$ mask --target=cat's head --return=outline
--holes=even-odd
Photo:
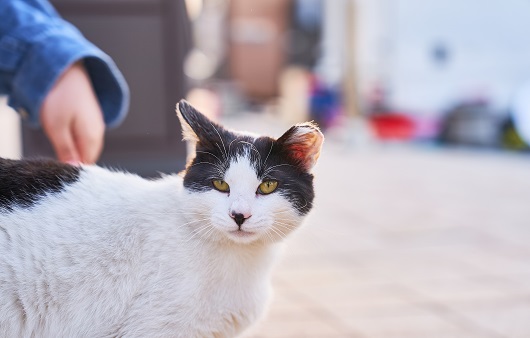
[[[314,197],[313,178],[311,170],[319,157],[324,138],[317,126],[312,123],[304,123],[293,126],[277,139],[264,136],[260,137],[228,130],[211,121],[185,101],[181,101],[177,106],[177,114],[181,122],[184,138],[192,152],[184,172],[184,186],[188,193],[186,201],[189,223],[195,235],[215,240],[229,239],[239,243],[278,241],[298,227],[304,216],[311,210]]]

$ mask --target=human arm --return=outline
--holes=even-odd
[[[98,143],[90,140],[95,137],[103,140],[101,118],[109,128],[119,124],[125,115],[128,108],[129,93],[125,81],[110,57],[86,40],[77,29],[59,17],[49,3],[43,0],[1,0],[0,5],[0,92],[9,96],[9,104],[25,118],[30,125],[37,126],[41,123],[54,146],[60,159],[66,161],[92,162],[99,156]],[[60,151],[69,138],[81,149],[79,159],[64,157]],[[60,137],[66,133],[70,133],[68,137]]]

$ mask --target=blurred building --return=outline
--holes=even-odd
[[[530,26],[530,2],[515,0],[494,0],[486,2],[479,0],[455,0],[433,1],[411,0],[356,0],[358,11],[357,66],[360,91],[367,94],[376,86],[383,86],[387,92],[389,103],[399,109],[418,114],[436,114],[459,102],[471,99],[487,100],[497,109],[506,111],[518,87],[530,78],[530,37],[527,33]]]
[[[530,78],[530,36],[526,33],[530,25],[530,2],[518,0],[491,0],[486,4],[479,0],[329,0],[139,0],[127,5],[122,1],[52,0],[59,10],[92,40],[115,58],[130,84],[132,92],[131,113],[122,127],[108,134],[103,163],[149,174],[183,167],[184,152],[173,112],[174,103],[185,95],[204,112],[213,117],[245,110],[259,110],[262,105],[272,104],[284,121],[291,123],[314,118],[323,125],[333,125],[338,115],[368,115],[376,111],[397,112],[408,117],[444,119],[450,109],[472,102],[479,102],[488,108],[475,110],[467,118],[472,122],[457,126],[465,133],[479,129],[483,139],[499,136],[485,136],[484,130],[490,130],[489,135],[499,135],[500,121],[485,115],[507,115],[515,94]],[[24,151],[26,155],[51,154],[51,149],[42,134],[25,130]],[[191,25],[192,42],[187,38],[188,18]],[[135,158],[150,159],[140,163]]]

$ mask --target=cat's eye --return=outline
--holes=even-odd
[[[277,189],[278,185],[278,181],[270,180],[268,180],[261,183],[258,188],[257,193],[265,195],[273,192]]]
[[[213,180],[212,182],[215,189],[222,192],[229,192],[230,188],[228,184],[225,181],[221,180]]]

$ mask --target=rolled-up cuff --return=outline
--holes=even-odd
[[[124,78],[112,60],[104,53],[104,57],[100,56],[84,56],[84,63],[93,85],[94,90],[96,94],[104,115],[104,120],[108,128],[113,128],[119,125],[126,116],[129,108],[129,102],[130,98],[129,89]]]

